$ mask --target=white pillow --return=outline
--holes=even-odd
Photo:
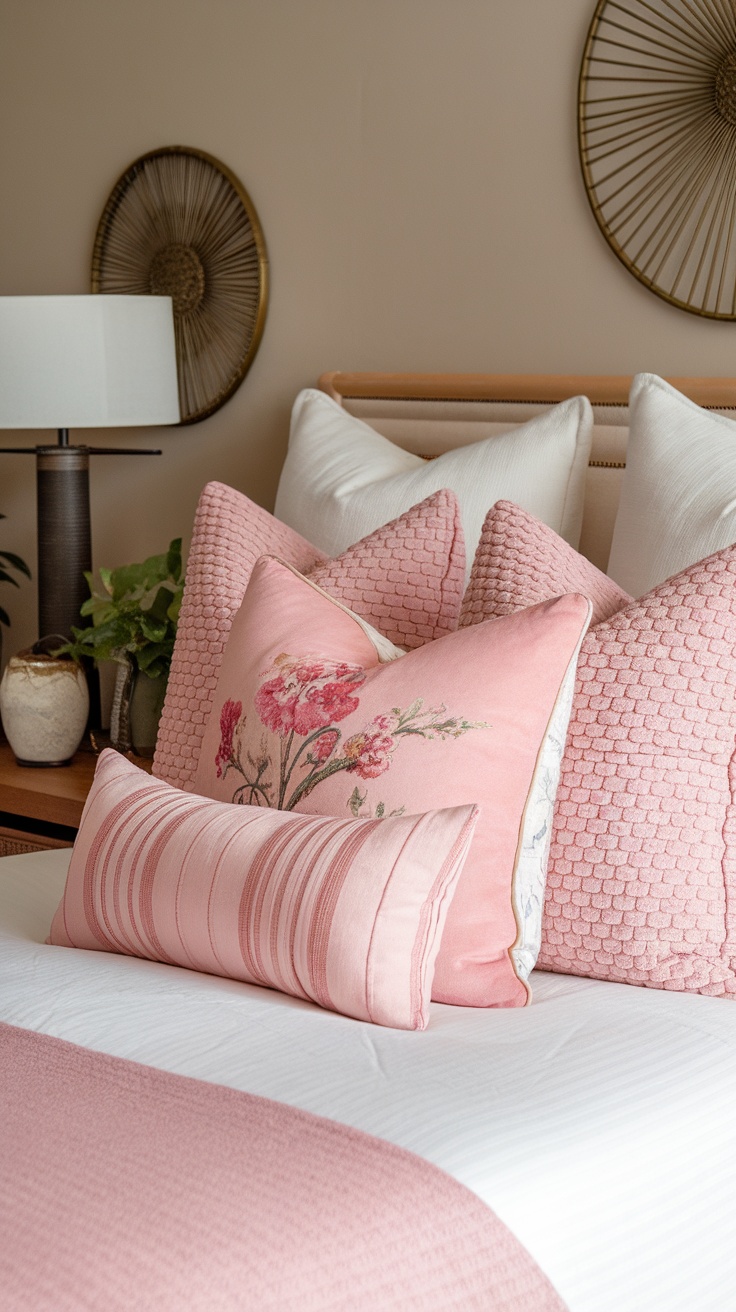
[[[607,572],[622,588],[637,598],[668,578],[736,540],[736,423],[717,414],[705,411],[660,378],[648,373],[635,376],[630,393],[627,459]]]
[[[472,562],[488,508],[499,499],[514,501],[549,526],[576,548],[580,533],[586,472],[592,436],[593,416],[588,399],[576,396],[510,431],[452,450],[429,462],[404,450],[346,411],[321,391],[309,389],[300,392],[293,407],[289,447],[278,490],[274,514],[332,557],[439,489],[448,488],[457,494],[465,536],[468,567]]]

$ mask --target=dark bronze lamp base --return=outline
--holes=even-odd
[[[58,429],[57,444],[24,448],[0,448],[0,453],[35,454],[37,475],[38,600],[39,620],[39,639],[52,634],[70,638],[72,628],[81,624],[80,607],[90,594],[84,575],[92,569],[89,481],[89,455],[160,455],[162,451],[127,448],[96,448],[70,444],[68,429]],[[96,669],[87,669],[90,703],[89,728],[100,727],[99,681]],[[17,761],[22,766],[65,765],[69,762],[39,762]]]

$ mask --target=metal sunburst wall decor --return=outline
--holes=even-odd
[[[578,121],[580,154],[588,197],[598,223],[617,256],[643,284],[675,306],[709,318],[736,320],[736,7],[731,0],[599,0],[589,31],[580,72]]]
[[[134,161],[115,185],[99,222],[93,253],[92,284],[93,292],[170,295],[173,300],[182,424],[195,423],[217,410],[240,385],[255,355],[263,332],[268,296],[268,263],[264,238],[256,212],[245,188],[225,165],[206,153],[183,147],[166,147],[151,152]]]

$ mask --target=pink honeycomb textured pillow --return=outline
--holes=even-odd
[[[256,806],[235,807],[185,793],[148,776],[117,753],[108,750],[101,755],[72,854],[65,891],[51,927],[49,943],[133,955],[277,989],[361,1020],[406,1029],[426,1028],[434,965],[444,924],[478,814],[472,805],[380,821],[295,815]]]
[[[593,607],[592,623],[597,623],[629,604],[632,598],[546,525],[512,502],[502,500],[495,503],[486,516],[461,611],[460,627],[511,613],[561,593],[578,592],[588,597]]]
[[[736,755],[736,545],[695,564],[590,629],[583,642],[555,812],[545,897],[539,968],[615,981],[715,995],[736,994]],[[569,549],[563,542],[539,564],[539,544],[551,532],[539,525],[525,557],[526,516],[503,509],[494,519],[494,560],[500,564],[486,576],[483,605],[472,614],[489,614],[557,594],[569,585]],[[504,534],[508,528],[511,566],[503,572]],[[580,571],[593,570],[581,557]],[[578,586],[591,595],[578,573]]]
[[[464,579],[465,551],[457,501],[452,491],[441,490],[331,560],[293,530],[234,489],[213,481],[204,488],[198,504],[187,568],[187,580],[154,763],[155,775],[179,787],[189,787],[195,775],[204,728],[209,716],[227,636],[246,589],[255,561],[263,554],[274,553],[304,573],[310,574],[325,590],[354,609],[401,647],[413,648],[457,628]]]

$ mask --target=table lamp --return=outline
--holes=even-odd
[[[130,448],[101,448],[69,444],[69,429],[174,424],[180,419],[172,301],[170,297],[99,294],[95,295],[0,297],[0,429],[57,429],[57,444],[0,449],[0,453],[31,453],[36,455],[39,637],[51,634],[69,636],[88,592],[83,573],[92,569],[89,488],[89,456],[94,455],[150,455],[162,453]]]

